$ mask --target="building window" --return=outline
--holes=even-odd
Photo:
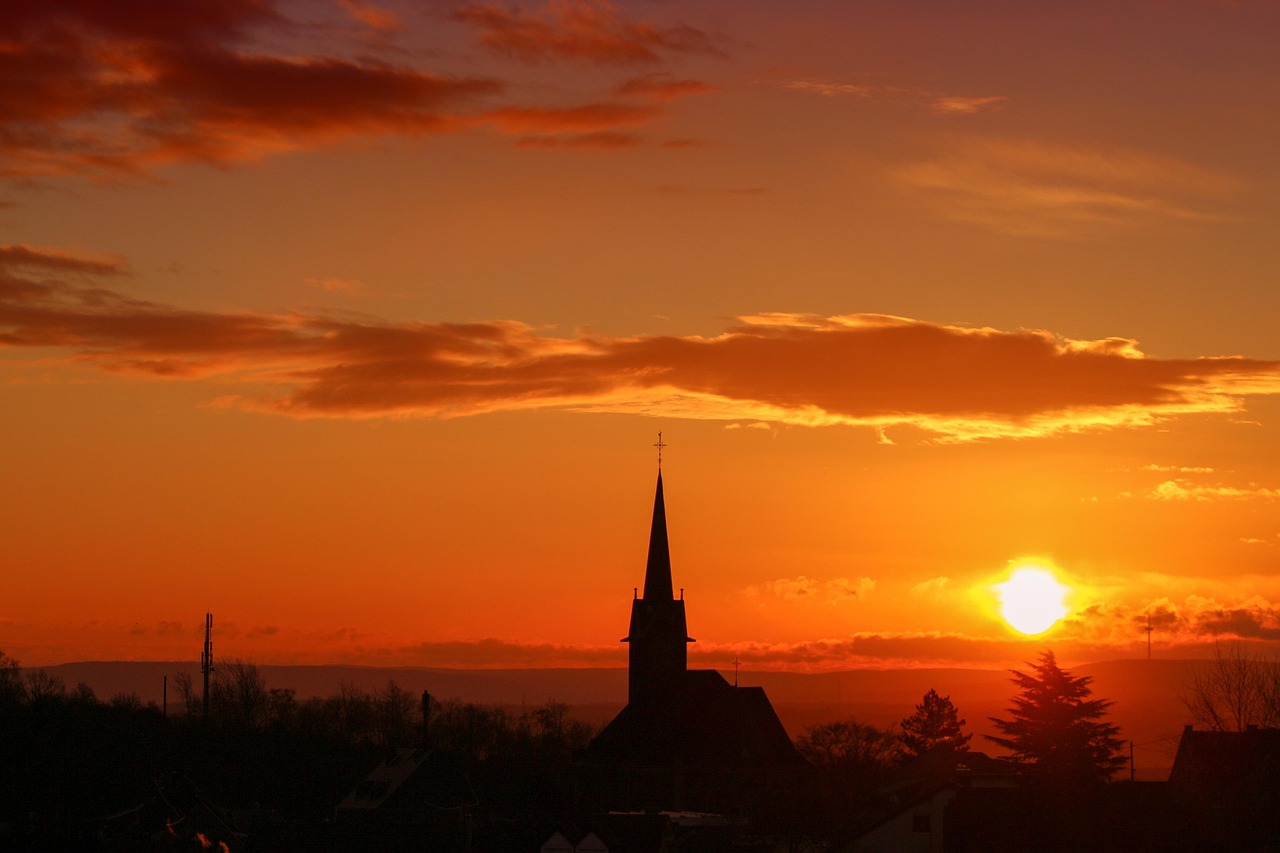
[[[931,816],[928,814],[915,814],[913,817],[913,832],[922,833],[927,833],[931,832]]]

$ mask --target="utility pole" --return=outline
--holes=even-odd
[[[203,677],[203,715],[206,721],[209,717],[210,703],[210,674],[213,669],[213,658],[211,634],[212,630],[213,618],[211,613],[206,613],[206,633],[203,652],[202,651],[201,665]]]

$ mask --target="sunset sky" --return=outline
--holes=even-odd
[[[1064,663],[1145,655],[1148,616],[1157,657],[1197,656],[1234,637],[1274,645],[1280,633],[1280,4],[1271,0],[1027,2],[540,2],[16,0],[0,9],[0,648],[27,666],[90,659],[198,660],[206,610],[214,613],[217,655],[267,662],[447,666],[621,666],[632,588],[642,584],[660,430],[675,585],[685,588],[695,666],[814,670],[867,666],[1009,665],[1051,646]],[[1066,619],[1042,636],[1021,636],[999,617],[994,587],[1026,561],[1049,567],[1068,587]]]

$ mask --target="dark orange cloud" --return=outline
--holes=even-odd
[[[517,139],[517,147],[534,148],[554,148],[610,150],[643,146],[646,142],[642,137],[632,134],[608,132],[560,136],[528,136]]]
[[[0,249],[0,345],[69,348],[71,358],[109,370],[162,377],[220,376],[240,384],[242,392],[220,399],[223,405],[303,417],[457,416],[504,410],[545,408],[804,425],[914,426],[944,440],[1039,436],[1070,431],[1141,426],[1180,414],[1239,412],[1248,396],[1280,393],[1280,363],[1236,357],[1171,360],[1148,357],[1127,339],[1078,341],[1037,330],[1002,331],[863,314],[826,318],[787,314],[749,316],[717,336],[552,337],[519,322],[427,323],[316,315],[200,312],[134,300],[110,289],[23,274],[22,246]],[[59,263],[46,249],[36,263]],[[257,392],[268,384],[279,393]]]
[[[339,0],[340,4],[351,18],[379,32],[386,33],[401,31],[404,27],[403,22],[393,13],[370,4],[358,2],[358,0]]]
[[[0,173],[11,176],[77,173],[135,173],[158,163],[180,160],[229,162],[274,152],[309,148],[351,136],[375,134],[418,134],[447,129],[457,110],[474,99],[503,89],[493,80],[433,74],[408,66],[328,55],[270,53],[254,46],[262,34],[290,26],[270,3],[246,0],[212,3],[81,2],[56,0],[52,2],[8,4],[0,18],[0,119]]]
[[[640,125],[652,120],[659,114],[657,107],[614,103],[594,103],[579,106],[560,108],[534,108],[512,107],[486,112],[479,120],[489,123],[508,133],[517,134],[535,134],[586,133],[609,131],[621,127]]]
[[[675,79],[666,74],[651,74],[629,80],[622,84],[617,91],[618,95],[630,97],[644,97],[662,101],[667,101],[691,95],[708,93],[714,91],[715,87],[697,80],[687,79]]]
[[[685,25],[664,28],[625,19],[608,3],[601,0],[561,0],[548,3],[538,12],[493,4],[473,4],[460,6],[451,13],[454,19],[477,27],[481,42],[492,50],[524,61],[535,62],[553,59],[565,59],[610,65],[646,64],[658,61],[662,53],[694,53],[722,55],[707,33]]]
[[[1256,595],[1244,600],[1223,604],[1211,598],[1193,595],[1178,605],[1166,597],[1151,602],[1140,612],[1132,614],[1130,622],[1142,629],[1148,623],[1164,637],[1178,639],[1197,638],[1256,640],[1280,640],[1280,605]]]
[[[274,42],[295,44],[308,36],[307,28],[282,16],[272,0],[166,3],[53,0],[5,5],[0,20],[0,176],[27,177],[73,174],[101,177],[139,176],[164,163],[193,161],[223,165],[285,152],[311,149],[355,138],[422,135],[488,126],[521,138],[575,134],[546,144],[616,149],[639,143],[616,134],[617,129],[645,124],[662,115],[655,104],[709,89],[704,83],[655,75],[624,83],[618,101],[564,107],[508,103],[494,110],[488,102],[508,88],[497,79],[432,72],[413,65],[361,57],[359,51],[337,47],[326,53],[271,49]],[[607,4],[561,4],[536,14],[491,7],[463,7],[453,18],[482,27],[486,41],[521,52],[631,62],[669,51],[705,50],[706,36],[689,28],[657,28],[621,19]],[[403,27],[396,16],[361,0],[339,0],[345,13],[384,35]]]
[[[84,273],[96,275],[116,275],[123,271],[126,261],[120,256],[79,252],[53,247],[40,247],[23,244],[0,245],[0,275],[11,269],[29,272],[39,270],[66,273]]]

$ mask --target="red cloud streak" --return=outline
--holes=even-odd
[[[497,81],[431,74],[412,67],[335,56],[275,54],[245,47],[254,37],[290,26],[270,3],[244,0],[222,2],[154,3],[130,0],[108,3],[51,0],[47,2],[6,4],[0,19],[0,173],[8,176],[139,171],[157,163],[179,160],[234,161],[275,151],[300,149],[355,135],[424,133],[447,129],[460,107],[471,99],[502,91]]]
[[[1247,395],[1280,393],[1280,363],[1239,357],[1169,360],[1146,357],[1129,340],[1073,341],[1042,331],[972,328],[873,315],[820,318],[779,314],[750,318],[716,336],[548,337],[519,322],[446,323],[392,322],[311,315],[199,312],[135,300],[82,280],[83,275],[115,271],[121,263],[47,249],[0,247],[0,346],[69,348],[71,358],[110,370],[162,377],[222,376],[239,382],[245,391],[221,403],[301,417],[458,416],[494,411],[551,407],[697,418],[823,424],[914,425],[949,440],[1050,434],[1067,430],[1139,425],[1182,413],[1238,411]],[[265,397],[256,389],[267,381],[284,393]],[[74,274],[61,281],[48,275]]]
[[[452,14],[454,19],[477,27],[481,43],[497,52],[530,62],[552,59],[571,59],[606,65],[642,64],[656,62],[661,53],[695,53],[721,55],[708,34],[689,26],[663,28],[623,19],[609,3],[564,0],[548,4],[539,14],[496,5],[471,4],[458,7]]]

